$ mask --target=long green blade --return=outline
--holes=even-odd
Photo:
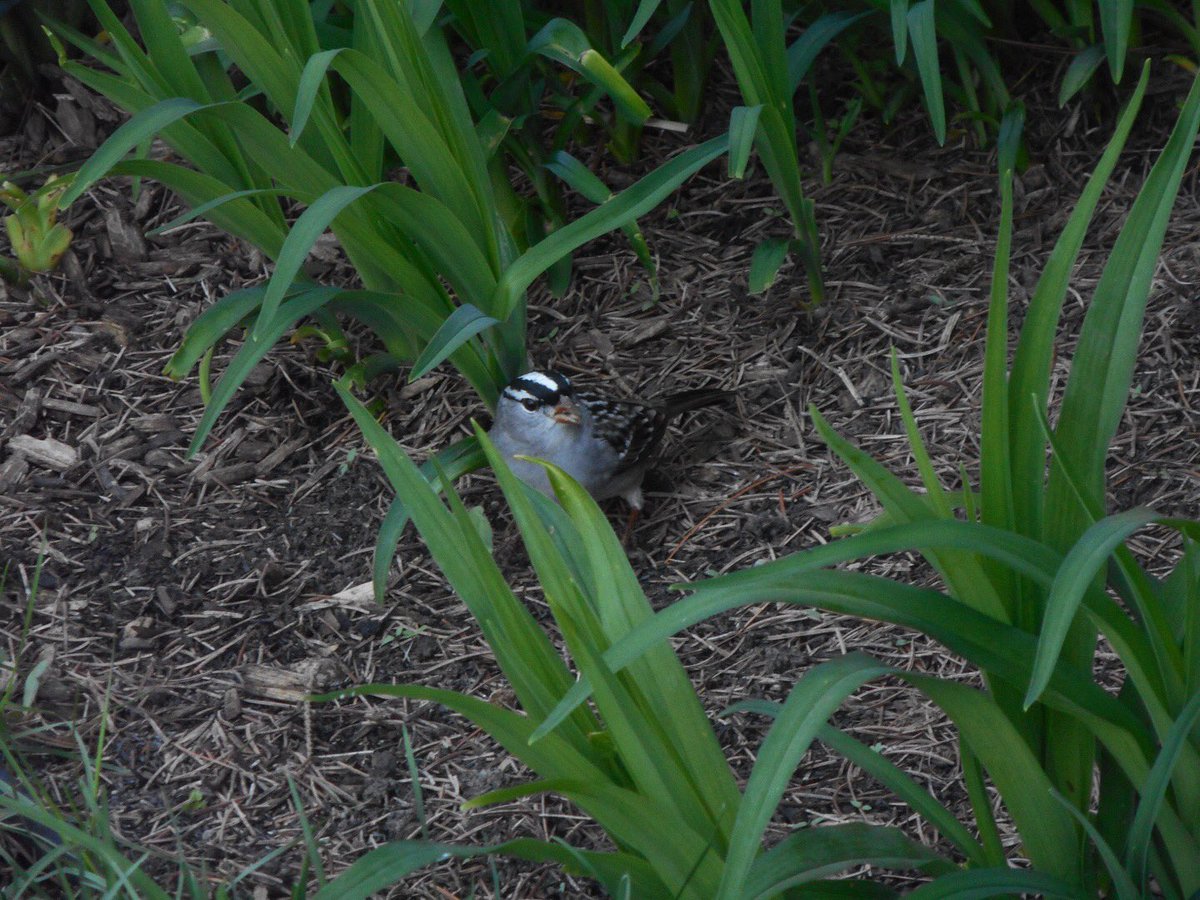
[[[409,521],[409,512],[402,499],[397,496],[391,503],[377,534],[373,563],[373,587],[376,601],[382,602],[387,585],[387,580],[400,538]],[[432,484],[438,480],[438,472],[443,473],[452,481],[483,466],[486,460],[476,438],[472,436],[463,439],[443,449],[420,467],[421,474]]]
[[[560,843],[521,838],[495,845],[477,847],[421,841],[397,841],[375,848],[357,859],[353,864],[314,895],[314,900],[363,900],[399,883],[402,879],[428,865],[453,857],[464,859],[497,855],[537,862],[552,862],[575,874],[585,874],[597,878],[611,896],[620,896],[623,891],[629,891],[631,897],[665,896],[667,889],[642,859],[628,853],[600,853],[572,848]]]
[[[259,313],[259,325],[254,328],[214,388],[212,397],[203,414],[188,449],[188,456],[195,454],[203,444],[219,416],[255,365],[267,354],[287,329],[293,326],[295,322],[330,302],[339,292],[338,288],[308,287],[299,290],[292,299],[281,304],[270,318],[263,324],[263,313]]]
[[[1009,391],[1010,421],[1021,421],[1029,415],[1031,395],[1038,409],[1046,410],[1057,326],[1073,269],[1090,221],[1134,123],[1148,82],[1149,70],[1146,66],[1107,146],[1091,175],[1039,278],[1022,327],[1011,370]],[[1020,428],[1013,431],[1012,481],[1022,488],[1014,494],[1015,520],[1022,533],[1042,537],[1043,504],[1046,458],[1044,440],[1036,428]]]
[[[907,16],[908,30],[911,38],[927,108],[938,144],[944,144],[946,136],[946,121],[940,67],[938,58],[937,37],[935,18],[935,0],[922,0],[909,9]]]
[[[1004,802],[1023,841],[1024,851],[1037,869],[1070,882],[1079,877],[1077,852],[1078,842],[1073,819],[1061,806],[1046,803],[1052,786],[1038,759],[995,701],[981,691],[949,681],[904,672],[901,677],[915,685],[948,714],[973,752],[985,766]]]
[[[1200,718],[1200,694],[1191,698],[1181,711],[1161,749],[1147,778],[1140,790],[1140,803],[1128,833],[1125,853],[1127,869],[1142,887],[1146,885],[1147,860],[1152,851],[1151,839],[1154,825],[1165,802],[1174,769]],[[1191,895],[1200,888],[1200,839],[1193,834],[1191,844],[1182,854],[1176,851],[1173,859],[1185,894]]]
[[[1062,448],[1072,455],[1087,481],[1088,496],[1103,501],[1104,459],[1124,411],[1137,352],[1145,306],[1169,217],[1200,126],[1200,80],[1194,82],[1170,139],[1150,173],[1131,210],[1099,282],[1083,326],[1064,395],[1056,435]],[[1086,525],[1086,516],[1072,500],[1061,476],[1051,470],[1047,498],[1049,537],[1059,547],[1069,546]]]
[[[1029,894],[1050,898],[1063,898],[1067,900],[1085,900],[1089,896],[1082,890],[1061,879],[1039,872],[1008,868],[970,870],[943,876],[930,884],[923,885],[906,896],[915,900],[979,900],[985,898]]]
[[[895,828],[857,823],[848,823],[802,830],[789,836],[756,859],[740,896],[760,900],[777,897],[789,888],[841,873],[850,868],[865,865],[880,869],[925,869],[935,864],[953,871],[957,867]]]
[[[561,258],[589,241],[648,213],[686,179],[727,150],[728,136],[722,135],[680,154],[601,206],[555,232],[524,253],[506,270],[497,287],[491,303],[483,309],[503,320],[509,316],[530,284],[542,273]]]
[[[914,550],[968,550],[1002,562],[1028,577],[1048,587],[1061,563],[1061,555],[1023,536],[985,526],[949,519],[924,521],[881,528],[782,558],[747,571],[734,573],[705,581],[694,586],[698,593],[720,592],[724,598],[742,598],[795,581],[806,575],[836,564],[881,554]],[[606,662],[615,669],[644,652],[657,641],[714,613],[713,607],[705,607],[705,612],[685,611],[684,604],[676,604],[655,616],[655,629],[639,628],[606,654]],[[590,687],[586,678],[581,678],[533,734],[535,740],[554,728],[574,707],[586,700]],[[693,614],[700,617],[688,621]],[[676,585],[680,589],[692,586]]]
[[[798,763],[829,717],[847,697],[868,680],[889,672],[890,668],[863,654],[855,653],[814,667],[798,682],[781,708],[759,752],[739,809],[717,896],[718,900],[730,900],[746,896],[747,881],[765,829]]]
[[[1162,518],[1152,510],[1136,509],[1106,518],[1091,527],[1066,556],[1047,597],[1041,633],[1039,637],[1031,681],[1024,702],[1026,710],[1038,699],[1048,682],[1057,662],[1071,624],[1086,592],[1095,581],[1097,573],[1104,570],[1117,547],[1139,529]]]

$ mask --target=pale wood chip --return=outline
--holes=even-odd
[[[28,435],[19,435],[10,439],[8,445],[10,452],[23,454],[31,461],[44,467],[59,471],[67,471],[79,463],[79,455],[77,449],[53,438],[38,439]]]
[[[245,692],[253,696],[290,702],[304,701],[311,694],[325,690],[332,686],[340,676],[340,667],[335,660],[328,658],[309,658],[287,668],[255,664],[245,665],[239,670]]]

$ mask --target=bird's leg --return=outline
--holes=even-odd
[[[627,547],[633,532],[634,527],[640,515],[640,508],[631,506],[628,516],[625,530],[621,540],[622,547]]]
[[[641,509],[644,504],[644,498],[639,485],[624,495],[624,497],[630,508],[625,530],[621,540],[622,547],[627,547],[635,525],[640,515]]]

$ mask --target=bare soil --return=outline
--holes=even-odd
[[[116,833],[154,852],[145,865],[169,886],[176,854],[224,880],[301,835],[292,781],[332,874],[383,841],[421,836],[401,733],[410,734],[431,838],[478,845],[523,835],[605,848],[606,838],[576,810],[549,796],[464,813],[463,801],[531,776],[467,721],[427,703],[373,700],[310,705],[309,692],[370,682],[412,682],[453,689],[506,705],[513,699],[476,627],[411,528],[402,539],[385,604],[366,591],[376,530],[393,493],[330,385],[338,369],[316,361],[313,344],[280,345],[253,374],[198,455],[184,453],[203,409],[195,375],[177,384],[161,374],[190,322],[216,298],[268,276],[261,255],[197,221],[150,240],[141,236],[182,209],[159,185],[110,180],[85,195],[67,215],[76,240],[60,272],[0,290],[0,563],[8,566],[0,610],[0,649],[22,678],[44,660],[34,715],[7,724],[33,769],[65,808],[78,801],[75,732],[90,749],[103,737],[103,780]],[[828,184],[808,179],[822,233],[829,301],[813,311],[801,310],[803,273],[790,266],[766,297],[745,292],[750,255],[763,238],[788,236],[788,223],[761,169],[731,183],[721,163],[704,171],[641,223],[659,264],[662,292],[656,300],[628,245],[612,236],[579,252],[569,294],[556,300],[537,287],[531,296],[531,358],[616,395],[654,396],[714,384],[738,391],[734,409],[696,413],[670,434],[630,556],[654,605],[670,603],[667,586],[739,569],[829,540],[833,524],[869,521],[879,510],[868,492],[814,435],[807,409],[814,405],[835,427],[912,484],[918,484],[890,385],[889,350],[894,347],[926,441],[947,486],[977,475],[982,344],[999,203],[993,156],[959,130],[939,149],[918,110],[886,130],[868,118],[848,138]],[[1187,173],[1155,281],[1132,398],[1111,456],[1112,508],[1147,503],[1170,515],[1197,516],[1199,382],[1196,287],[1200,258],[1196,170]],[[972,669],[930,641],[890,625],[762,604],[701,624],[675,642],[738,775],[748,774],[767,723],[750,715],[715,718],[726,705],[748,698],[780,699],[813,664],[858,649],[898,667],[972,681]],[[1054,240],[1112,129],[1114,101],[1092,98],[1059,111],[1047,89],[1027,97],[1030,165],[1017,179],[1011,284],[1013,334]],[[937,710],[895,681],[868,685],[838,713],[835,723],[886,752],[943,800],[966,811],[953,731]],[[1066,308],[1056,372],[1065,376],[1084,310],[1121,222],[1168,132],[1187,82],[1160,65],[1138,126],[1098,212]],[[933,830],[881,787],[819,745],[804,759],[774,826],[776,837],[795,826],[867,819],[936,842]],[[81,160],[119,120],[108,107],[67,84],[30,109],[19,132],[0,140],[0,174]],[[390,431],[417,460],[455,439],[483,409],[469,388],[445,367],[413,385],[392,377],[372,385]],[[505,897],[594,896],[595,887],[548,867],[498,860],[445,862],[389,893],[395,897]],[[530,608],[550,619],[493,480],[479,474],[460,485],[468,504],[482,506],[495,529],[497,558]],[[649,133],[637,167],[598,173],[616,188],[725,122],[716,111],[690,136]],[[273,897],[291,888],[304,852],[298,844],[257,869],[241,886]],[[924,584],[931,575],[914,557],[873,561],[869,570]],[[335,250],[328,247],[314,262],[326,282],[352,283]],[[61,442],[60,460],[41,461],[25,438]],[[1139,548],[1168,562],[1174,549],[1152,532]],[[239,344],[221,344],[212,371],[219,374]],[[718,110],[735,102],[727,82],[717,84]],[[1043,83],[1055,85],[1062,72],[1046,64]]]

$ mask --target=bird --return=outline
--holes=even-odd
[[[631,509],[626,536],[644,505],[642,482],[656,455],[669,422],[685,412],[729,400],[733,393],[717,389],[699,389],[672,395],[655,404],[615,399],[576,388],[565,375],[548,369],[521,374],[501,391],[489,436],[514,473],[526,484],[552,497],[553,493],[544,467],[516,456],[526,456],[544,460],[566,471],[598,501],[618,496],[623,497]]]

